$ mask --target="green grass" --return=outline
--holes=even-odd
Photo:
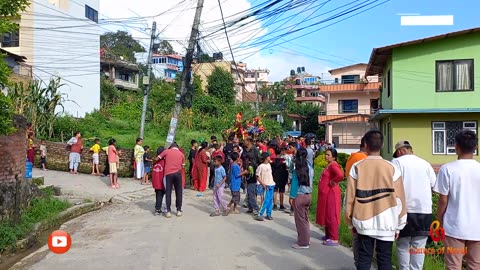
[[[312,193],[312,201],[309,213],[309,218],[315,225],[318,190],[318,182],[323,168],[316,167],[315,170],[314,185]],[[443,256],[439,255],[426,255],[424,263],[424,269],[433,270],[442,270],[445,268],[443,258]],[[342,245],[348,247],[352,247],[352,236],[351,232],[346,224],[343,219],[343,209],[342,209],[340,229],[339,230],[339,240]],[[393,264],[397,266],[397,270],[399,268],[398,265],[396,253],[396,248],[395,243],[393,247],[392,260]],[[345,193],[345,181],[340,184],[342,192],[342,197]],[[434,202],[435,204],[435,197]],[[343,202],[343,196],[342,199]]]
[[[15,223],[12,221],[4,221],[0,223],[0,252],[15,245],[17,241],[23,238],[31,232],[35,224],[41,221],[48,221],[55,217],[59,213],[71,206],[69,202],[60,200],[54,197],[52,188],[47,187],[41,190],[45,196],[33,199],[29,208],[24,211],[20,218],[19,222]]]

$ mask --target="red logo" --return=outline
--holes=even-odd
[[[435,221],[431,223],[430,230],[430,236],[434,242],[439,242],[443,240],[445,240],[445,233],[444,229],[440,226],[440,222],[439,221]]]
[[[64,231],[58,230],[51,233],[48,239],[48,243],[49,249],[53,252],[57,254],[62,254],[66,252],[70,249],[71,245],[71,239],[70,235],[66,232]]]

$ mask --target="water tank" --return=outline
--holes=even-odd
[[[223,60],[223,53],[219,52],[217,53],[213,53],[213,59],[216,60]]]
[[[302,72],[305,72],[305,67],[301,67]]]
[[[26,179],[30,179],[32,178],[33,164],[32,162],[28,161],[28,158],[26,161],[26,168],[25,177]]]
[[[290,73],[291,76],[295,76],[295,70],[291,70]]]
[[[298,74],[301,73],[301,68],[299,67],[297,67],[297,72]]]
[[[301,79],[296,79],[295,81],[295,85],[301,85]]]

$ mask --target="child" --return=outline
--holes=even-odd
[[[41,157],[40,162],[40,166],[42,170],[46,171],[46,164],[47,152],[46,141],[42,139],[41,141],[40,148],[39,146]]]
[[[232,197],[231,201],[228,205],[225,215],[229,215],[232,204],[233,206],[233,214],[240,214],[240,213],[237,207],[240,202],[240,190],[242,182],[242,176],[249,173],[246,171],[241,172],[239,153],[234,152],[230,155],[233,162],[230,171],[230,186]]]
[[[117,189],[121,186],[118,185],[118,175],[117,170],[118,160],[118,153],[116,149],[116,140],[112,138],[109,142],[108,155],[109,166],[110,174],[111,188],[116,189]]]
[[[92,157],[92,175],[100,175],[99,168],[99,153],[101,149],[100,145],[99,144],[100,141],[97,137],[94,141],[94,145],[91,147],[89,151],[92,152],[93,152]]]
[[[273,161],[272,165],[272,173],[274,180],[275,184],[274,195],[274,202],[273,209],[274,211],[278,210],[277,205],[277,196],[279,193],[280,205],[279,210],[284,211],[285,209],[284,204],[284,198],[285,188],[287,184],[288,180],[288,168],[286,163],[286,159],[284,158],[285,150],[281,150],[277,147],[275,150],[276,157]]]
[[[257,182],[256,178],[255,173],[256,168],[254,166],[251,159],[247,157],[245,161],[244,167],[247,172],[246,172],[247,194],[248,209],[247,213],[252,213],[257,216],[259,209],[256,199],[257,195],[256,190],[256,186]]]
[[[27,158],[29,162],[34,163],[35,150],[33,149],[37,146],[34,145],[33,136],[33,132],[29,132],[27,136],[28,140],[27,141],[28,150],[27,151]]]
[[[145,146],[144,149],[145,150],[144,157],[144,175],[142,185],[148,185],[149,179],[149,174],[151,170],[152,160],[150,156],[150,148],[149,146]]]
[[[156,196],[155,211],[154,215],[161,215],[162,213],[162,204],[165,193],[164,176],[165,159],[161,159],[155,158],[153,167],[152,172],[152,185],[155,191]],[[157,157],[164,151],[164,147],[160,147],[157,151]]]
[[[215,209],[214,213],[210,214],[211,217],[220,216],[220,208],[222,208],[226,213],[227,209],[227,205],[224,199],[224,189],[226,178],[226,174],[225,170],[222,165],[222,157],[218,156],[214,158],[214,164],[215,168],[214,175],[214,183],[213,200],[213,204]]]
[[[273,220],[272,216],[273,204],[273,199],[275,183],[273,179],[270,155],[267,151],[261,154],[262,164],[259,165],[256,171],[257,180],[265,191],[264,192],[264,197],[263,201],[262,206],[256,220],[260,221],[264,221],[263,215],[266,210],[266,220]]]

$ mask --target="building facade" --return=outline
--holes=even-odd
[[[176,78],[177,74],[183,72],[183,60],[182,56],[175,54],[166,55],[158,54],[153,53],[152,58],[152,72],[155,78],[163,79],[168,82],[173,82]],[[141,53],[135,53],[136,62],[146,65],[148,64],[148,53],[143,52]]]
[[[383,81],[383,86],[381,91],[380,110],[372,117],[372,121],[385,133],[385,147],[382,154],[385,158],[392,158],[395,143],[400,140],[408,140],[412,145],[415,153],[433,164],[442,164],[456,159],[454,136],[460,129],[468,129],[478,132],[478,126],[480,119],[480,81],[475,79],[480,77],[480,70],[477,66],[480,61],[480,27],[392,45],[373,49],[367,71],[367,75],[379,74]],[[480,160],[477,152],[475,159]]]
[[[267,69],[247,69],[245,72],[245,92],[248,93],[255,93],[256,91],[256,86],[258,83],[258,88],[260,89],[268,86],[272,84],[269,81],[269,76],[268,78],[270,71]]]
[[[327,142],[335,142],[338,148],[357,149],[363,135],[373,126],[369,122],[369,117],[378,110],[379,102],[379,92],[381,85],[378,81],[378,76],[372,76],[367,79],[374,82],[368,82],[365,76],[367,64],[358,64],[356,65],[348,66],[329,71],[334,79],[330,84],[323,84],[319,86],[319,93],[326,98],[325,109],[319,117],[319,123],[325,126],[326,133],[325,138]]]
[[[138,65],[127,61],[125,61],[107,53],[102,49],[101,52],[101,71],[102,75],[109,79],[118,89],[132,90],[136,91],[139,90],[139,69]]]
[[[77,117],[82,117],[87,113],[99,108],[100,104],[100,29],[97,25],[98,19],[99,0],[37,0],[30,1],[30,5],[26,11],[22,13],[20,18],[13,20],[19,24],[19,31],[12,33],[4,33],[0,41],[2,49],[26,57],[26,64],[31,65],[34,78],[48,83],[51,78],[61,78],[63,86],[58,90],[65,96],[64,112]],[[63,18],[57,20],[50,18]]]
[[[0,48],[0,54],[4,55],[3,62],[4,60],[6,64],[11,70],[11,72],[8,79],[10,83],[21,83],[28,84],[33,79],[32,74],[32,67],[26,64],[26,57],[11,53]],[[6,95],[6,88],[0,90]]]

